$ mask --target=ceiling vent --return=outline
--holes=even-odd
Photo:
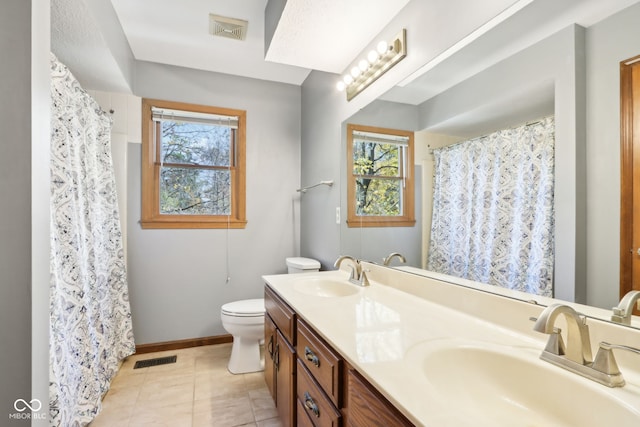
[[[210,21],[209,30],[211,35],[229,38],[237,40],[244,40],[246,36],[248,21],[210,14]]]

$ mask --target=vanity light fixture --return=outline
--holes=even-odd
[[[361,60],[351,67],[341,80],[337,83],[336,87],[340,91],[346,90],[347,100],[349,101],[366,88],[406,56],[406,29],[402,29],[400,33],[390,42],[382,41],[377,44],[376,49],[369,52],[366,58]]]

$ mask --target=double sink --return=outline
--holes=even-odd
[[[455,420],[468,420],[470,426],[565,426],[613,425],[624,426],[640,425],[640,385],[632,383],[623,388],[613,390],[541,360],[539,356],[545,344],[538,345],[529,338],[520,340],[513,333],[503,342],[497,342],[494,335],[484,341],[481,333],[474,338],[442,335],[436,338],[413,343],[405,349],[402,363],[408,365],[420,384],[421,399],[431,402],[432,406],[442,408],[443,414],[455,414]],[[344,270],[301,275],[292,282],[293,293],[317,301],[370,298],[369,294],[376,287],[388,287],[373,280],[368,288],[349,283]],[[398,398],[397,404],[403,407],[403,402]],[[361,366],[365,373],[368,366]],[[375,373],[370,380],[375,381]]]

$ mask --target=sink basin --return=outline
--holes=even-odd
[[[625,391],[611,389],[563,370],[538,359],[540,352],[529,349],[515,349],[507,346],[494,348],[490,346],[457,345],[441,347],[424,353],[422,368],[427,380],[429,392],[434,399],[442,399],[442,405],[452,405],[458,416],[471,421],[471,425],[504,426],[543,426],[640,425],[640,408],[635,408],[618,398]]]
[[[346,280],[341,280],[325,278],[306,278],[300,280],[294,284],[294,290],[307,295],[319,297],[342,297],[357,294],[360,289]]]

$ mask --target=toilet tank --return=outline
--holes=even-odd
[[[288,274],[296,273],[300,273],[315,272],[319,271],[321,265],[319,261],[313,259],[301,257],[290,257],[286,259],[286,264],[288,268]]]

